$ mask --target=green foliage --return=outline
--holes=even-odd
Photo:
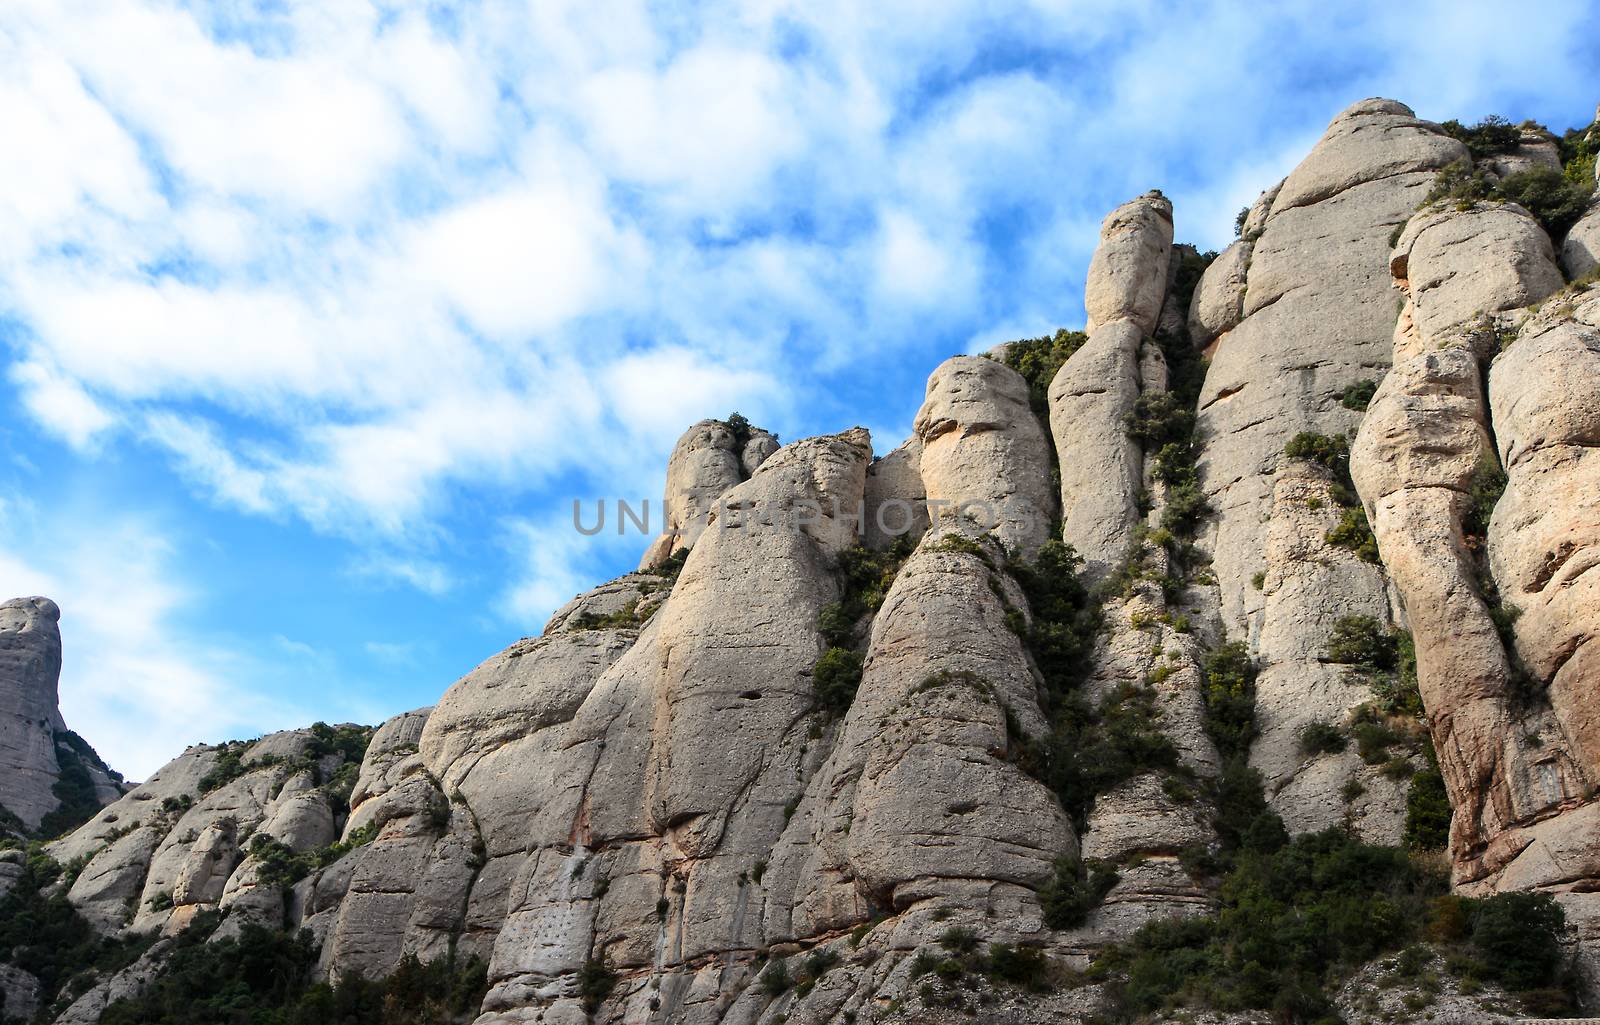
[[[1382,710],[1389,714],[1415,717],[1422,714],[1423,708],[1417,682],[1414,643],[1409,633],[1396,629],[1385,629],[1376,619],[1366,616],[1345,616],[1337,619],[1330,633],[1324,658],[1327,662],[1352,666],[1364,675],[1379,698]]]
[[[1298,738],[1301,752],[1308,756],[1343,752],[1347,747],[1348,741],[1344,733],[1337,727],[1327,722],[1311,722],[1300,729]]]
[[[649,572],[665,578],[671,583],[675,583],[683,568],[689,554],[690,548],[681,548],[651,568]]]
[[[1348,442],[1344,435],[1329,436],[1313,432],[1300,432],[1285,445],[1284,455],[1288,458],[1302,459],[1318,465],[1329,471],[1333,479],[1332,495],[1344,509],[1338,524],[1324,535],[1328,543],[1351,550],[1364,560],[1379,563],[1378,549],[1364,510],[1359,505],[1350,475]]]
[[[1374,672],[1389,672],[1396,668],[1399,660],[1398,633],[1386,630],[1373,616],[1339,616],[1328,638],[1325,660],[1329,662],[1357,666]]]
[[[1038,892],[1045,924],[1054,929],[1064,929],[1082,925],[1090,912],[1117,883],[1119,877],[1112,866],[1099,860],[1082,861],[1075,857],[1063,856],[1056,859],[1053,865],[1053,875]]]
[[[1469,210],[1475,202],[1492,200],[1495,196],[1495,183],[1486,170],[1473,167],[1468,161],[1456,161],[1439,171],[1429,192],[1424,199],[1424,206],[1451,204],[1458,210]]]
[[[813,667],[813,685],[819,705],[830,716],[844,715],[852,702],[861,678],[863,656],[856,648],[856,624],[877,611],[911,549],[910,538],[901,536],[888,551],[876,552],[857,545],[847,549],[839,557],[838,571],[841,579],[841,598],[822,607],[818,619],[818,628],[827,647]],[[941,542],[959,538],[982,550],[976,543],[953,532]]]
[[[1011,945],[1002,943],[989,944],[986,960],[978,967],[981,973],[995,980],[1036,992],[1042,992],[1051,988],[1050,979],[1051,971],[1049,961],[1043,952],[1037,948]]]
[[[1443,122],[1440,126],[1446,134],[1464,143],[1474,159],[1514,153],[1520,145],[1521,129],[1499,115],[1489,115],[1476,124],[1469,127],[1454,119]]]
[[[759,986],[764,993],[773,998],[780,996],[794,986],[794,981],[789,971],[787,959],[779,958],[771,961],[761,974]]]
[[[1156,769],[1178,769],[1177,749],[1160,727],[1160,713],[1153,688],[1123,684],[1092,709],[1077,692],[1061,698],[1054,703],[1051,730],[1044,738],[1033,740],[1012,729],[1015,756],[1022,769],[1052,788],[1068,814],[1082,827],[1096,796],[1141,773]]]
[[[1347,385],[1341,395],[1341,404],[1346,408],[1356,411],[1364,411],[1368,408],[1377,388],[1377,382],[1369,380],[1362,380]]]
[[[291,886],[311,873],[335,862],[353,850],[369,843],[376,838],[378,826],[370,823],[353,831],[347,839],[314,850],[297,852],[274,838],[260,832],[251,838],[247,853],[257,861],[257,869],[261,881],[269,885]]]
[[[1349,550],[1365,561],[1375,564],[1381,563],[1378,545],[1364,509],[1358,505],[1346,507],[1342,512],[1340,521],[1324,535],[1329,544]]]
[[[1463,532],[1474,547],[1481,548],[1486,538],[1492,513],[1508,483],[1507,475],[1493,456],[1485,454],[1480,460],[1470,481],[1469,492],[1471,503],[1463,519]]]
[[[1089,660],[1100,624],[1099,609],[1078,576],[1083,560],[1069,545],[1056,539],[1043,544],[1031,564],[1013,563],[1008,568],[1027,598],[1033,618],[1024,640],[1045,680],[1046,715],[1075,692],[1089,668]]]
[[[82,864],[65,869],[34,845],[22,865],[22,872],[0,904],[0,961],[33,975],[39,980],[43,1007],[49,1007],[69,980],[86,971],[115,972],[136,960],[148,947],[152,939],[136,937],[120,939],[102,937],[64,897],[66,887]]]
[[[1432,850],[1444,848],[1447,843],[1452,811],[1449,802],[1442,775],[1436,766],[1431,765],[1412,776],[1407,798],[1404,842],[1407,847],[1418,850]]]
[[[573,619],[574,628],[580,630],[616,629],[630,629],[638,626],[641,622],[638,612],[639,598],[633,598],[619,609],[603,614],[585,610]]]
[[[751,425],[747,418],[736,411],[728,415],[724,422],[729,428],[733,435],[736,446],[742,448],[749,439],[751,434]]]
[[[1330,971],[1357,965],[1386,950],[1400,949],[1414,938],[1431,899],[1444,891],[1444,880],[1420,870],[1401,850],[1364,845],[1338,829],[1275,844],[1245,846],[1217,890],[1223,906],[1217,918],[1150,922],[1127,941],[1107,949],[1096,962],[1092,974],[1108,979],[1108,995],[1115,1011],[1127,1016],[1185,1004],[1234,1011],[1256,1008],[1271,1010],[1284,1022],[1316,1022],[1331,1007],[1323,986]]]
[[[592,1016],[615,987],[617,980],[616,974],[603,960],[596,958],[589,958],[578,971],[578,991],[584,1011]]]
[[[425,965],[410,955],[384,980],[369,981],[355,974],[334,985],[313,981],[318,951],[308,930],[292,934],[247,923],[237,936],[210,941],[206,938],[219,919],[209,912],[184,931],[155,981],[139,997],[118,1001],[107,1008],[100,1020],[103,1025],[448,1025],[478,1011],[487,988],[486,966],[480,959],[458,960],[453,954]]]
[[[94,767],[120,783],[122,777],[108,767],[89,744],[72,730],[54,731],[53,737],[60,774],[51,790],[59,805],[44,817],[34,834],[42,838],[53,838],[67,833],[93,818],[103,808],[90,769]]]
[[[1295,435],[1285,446],[1284,454],[1288,457],[1308,460],[1334,472],[1335,476],[1342,482],[1349,478],[1349,452],[1347,439],[1343,434],[1330,436],[1312,432],[1302,432]]]
[[[1067,359],[1087,342],[1088,336],[1083,332],[1060,329],[1050,336],[1012,342],[1003,350],[1002,361],[1023,376],[1029,385],[1030,404],[1037,416],[1044,420],[1048,419],[1048,388],[1057,372]]]
[[[334,754],[339,755],[343,763],[359,765],[364,757],[375,731],[371,727],[349,724],[334,726],[318,721],[309,728],[311,735],[306,756],[315,761]]]
[[[1560,937],[1565,925],[1563,910],[1549,893],[1509,892],[1476,902],[1471,915],[1471,943],[1483,961],[1485,974],[1516,992],[1559,984],[1562,965]]]
[[[1470,167],[1462,160],[1440,170],[1424,204],[1453,204],[1457,210],[1468,210],[1476,202],[1508,202],[1520,205],[1536,218],[1553,239],[1559,241],[1584,212],[1594,191],[1594,180],[1569,177],[1562,171],[1542,165],[1515,172],[1496,182],[1484,169]]]
[[[847,648],[829,647],[818,659],[813,668],[813,687],[819,704],[830,715],[839,716],[847,712],[859,686],[863,669],[863,656],[858,652]]]
[[[1242,236],[1245,224],[1247,223],[1251,208],[1248,205],[1240,209],[1236,216],[1235,225],[1234,224],[1236,237]]]
[[[1142,393],[1136,400],[1134,408],[1125,418],[1125,428],[1128,436],[1146,446],[1154,447],[1188,438],[1194,429],[1195,412],[1183,405],[1172,392]]]
[[[244,775],[246,769],[241,759],[247,747],[241,742],[232,742],[221,747],[216,761],[212,767],[199,781],[198,790],[203,794],[211,792]]]
[[[1209,265],[1216,260],[1219,254],[1215,251],[1191,251],[1174,247],[1173,254],[1177,258],[1181,252],[1166,302],[1176,309],[1186,313],[1190,307],[1194,292]],[[1186,337],[1182,342],[1187,347],[1192,358],[1193,348]],[[1181,387],[1173,390],[1182,391]]]
[[[1244,757],[1255,735],[1254,716],[1254,685],[1256,669],[1245,644],[1236,641],[1222,644],[1208,655],[1203,668],[1207,732],[1224,758]]]
[[[1581,183],[1570,180],[1555,168],[1539,165],[1506,176],[1497,186],[1496,198],[1521,205],[1538,219],[1553,239],[1559,241],[1582,216],[1588,205],[1594,189],[1593,179]]]

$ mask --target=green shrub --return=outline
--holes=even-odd
[[[1321,984],[1338,969],[1353,967],[1384,951],[1401,949],[1414,940],[1432,899],[1444,891],[1445,880],[1421,871],[1401,850],[1364,845],[1341,830],[1331,830],[1241,852],[1217,889],[1222,905],[1218,918],[1152,922],[1140,928],[1130,940],[1109,947],[1098,957],[1091,974],[1108,980],[1107,999],[1118,1021],[1178,1003],[1234,1011],[1256,1008],[1275,1011],[1281,1022],[1316,1021],[1330,1006]]]
[[[863,669],[863,656],[857,652],[846,648],[830,647],[818,659],[813,668],[813,686],[819,705],[831,715],[842,715],[849,709],[860,683]]]
[[[1048,960],[1042,951],[1031,947],[1014,946],[1002,943],[991,943],[979,971],[991,978],[1036,992],[1043,992],[1050,988],[1050,969]]]
[[[617,981],[616,974],[602,959],[590,958],[583,964],[578,973],[578,992],[581,999],[583,1008],[587,1014],[593,1015],[614,989]]]
[[[1468,161],[1455,161],[1439,171],[1429,192],[1424,199],[1424,206],[1451,204],[1458,210],[1469,210],[1474,203],[1495,199],[1495,183],[1484,169],[1476,168]]]
[[[1236,237],[1242,236],[1245,224],[1246,224],[1251,210],[1250,206],[1245,206],[1237,213],[1235,221],[1235,233]]]
[[[1558,242],[1583,215],[1588,206],[1594,187],[1593,179],[1583,183],[1571,181],[1555,168],[1539,165],[1507,175],[1496,187],[1496,197],[1523,206],[1542,224],[1550,236]]]
[[[1593,180],[1567,176],[1563,171],[1541,165],[1515,172],[1496,183],[1484,169],[1469,167],[1466,162],[1458,161],[1440,171],[1425,201],[1425,205],[1452,204],[1459,210],[1468,210],[1476,202],[1508,202],[1520,205],[1536,218],[1552,238],[1559,241],[1584,213],[1594,189]]]
[[[236,936],[207,941],[220,917],[207,912],[181,934],[155,980],[140,996],[111,1004],[100,1019],[103,1025],[212,1025],[224,1022],[242,1025],[314,1025],[370,1022],[385,1025],[452,1025],[478,1012],[487,988],[486,964],[478,958],[460,959],[451,954],[427,964],[407,955],[387,978],[372,981],[353,974],[334,984],[314,982],[318,951],[309,931],[282,932],[247,923]]]
[[[1133,411],[1125,416],[1125,429],[1128,437],[1154,449],[1168,443],[1186,441],[1192,433],[1195,422],[1195,413],[1180,402],[1177,396],[1170,392],[1147,392],[1137,397]]]
[[[59,770],[58,778],[52,785],[52,793],[59,805],[44,816],[34,835],[43,838],[53,838],[72,831],[98,814],[102,807],[91,769],[96,769],[120,783],[122,776],[110,769],[88,743],[72,730],[53,731],[53,739]]]
[[[1480,548],[1486,538],[1492,514],[1508,483],[1507,475],[1493,456],[1485,454],[1477,466],[1469,484],[1470,504],[1463,520],[1463,533]]]
[[[1368,408],[1377,388],[1377,382],[1369,380],[1362,380],[1347,385],[1341,395],[1341,403],[1344,407],[1356,411],[1364,411]]]
[[[1476,124],[1469,127],[1454,119],[1439,124],[1446,134],[1464,143],[1474,159],[1515,153],[1520,146],[1521,129],[1499,115],[1489,115]]]
[[[1561,980],[1562,954],[1560,941],[1565,925],[1564,912],[1549,893],[1510,892],[1500,894],[1475,902],[1471,912],[1471,943],[1481,960],[1488,977],[1515,991],[1533,990],[1557,985]]]
[[[956,926],[945,931],[938,939],[940,945],[956,954],[968,954],[976,951],[980,941],[976,933],[968,927]]]
[[[49,1007],[68,982],[83,972],[115,972],[136,960],[152,942],[154,937],[104,938],[66,899],[65,890],[84,864],[62,866],[33,846],[10,890],[0,901],[0,960],[38,979],[43,1007]]]
[[[1056,859],[1053,865],[1053,875],[1039,891],[1045,925],[1055,929],[1066,929],[1084,924],[1089,913],[1118,882],[1118,876],[1110,865],[1097,861],[1083,862],[1074,857],[1063,856]]]
[[[759,983],[762,992],[772,998],[780,996],[794,986],[794,981],[789,971],[787,959],[779,958],[769,962],[767,967],[761,974]]]
[[[1348,441],[1343,434],[1330,436],[1312,432],[1302,432],[1295,435],[1285,446],[1284,454],[1288,457],[1308,460],[1335,472],[1342,479],[1348,477],[1348,462],[1349,458]]]
[[[216,790],[244,774],[246,770],[242,762],[242,756],[245,749],[244,744],[229,744],[223,746],[213,766],[198,782],[198,790],[203,794]]]
[[[639,599],[633,598],[620,608],[608,613],[600,613],[585,611],[573,618],[573,625],[576,630],[630,629],[638,626],[641,622],[638,612]]]
[[[1434,765],[1417,772],[1412,778],[1407,798],[1404,842],[1407,847],[1419,850],[1441,849],[1447,844],[1451,815],[1451,809],[1441,773]]]
[[[1061,329],[1050,336],[1012,342],[1003,351],[1002,360],[1005,364],[1020,373],[1028,383],[1031,405],[1037,416],[1048,421],[1048,387],[1065,361],[1087,342],[1088,336],[1084,332]]]
[[[1349,741],[1338,727],[1326,722],[1312,722],[1301,728],[1298,737],[1301,752],[1308,756],[1344,752]]]
[[[1398,634],[1387,630],[1372,616],[1339,616],[1330,632],[1324,660],[1333,663],[1351,665],[1378,672],[1390,672],[1397,667],[1399,659]]]
[[[1375,564],[1381,564],[1379,548],[1364,509],[1357,505],[1344,508],[1339,523],[1325,534],[1325,539],[1329,544],[1349,550],[1365,561]]]
[[[1254,685],[1256,668],[1243,642],[1227,642],[1208,654],[1203,667],[1207,731],[1220,752],[1226,757],[1245,756],[1255,735],[1254,716]]]

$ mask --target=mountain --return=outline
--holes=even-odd
[[[54,947],[0,925],[9,1013],[53,1022],[322,1021],[795,1025],[891,1023],[1509,1021],[1521,1013],[1569,1016],[1600,991],[1600,646],[1600,300],[1594,168],[1600,124],[1559,137],[1536,125],[1428,123],[1394,100],[1370,99],[1339,113],[1304,161],[1240,215],[1238,240],[1219,255],[1174,242],[1171,202],[1154,190],[1111,211],[1087,274],[1087,326],[948,360],[933,370],[912,436],[880,457],[864,428],[786,443],[735,416],[692,425],[668,463],[668,528],[635,571],[573,599],[538,635],[493,656],[424,708],[367,729],[325,724],[222,747],[193,747],[68,836],[2,862],[7,920],[49,922]]]

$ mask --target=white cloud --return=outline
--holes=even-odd
[[[1566,54],[1586,14],[1578,0],[1536,3],[1528,32],[1504,36],[1485,12],[1430,5],[1428,39],[1393,36],[1387,9],[1362,4],[1330,23],[1319,7],[1111,2],[812,4],[726,2],[684,13],[634,0],[420,7],[351,0],[276,6],[176,5],[157,0],[21,0],[0,13],[0,131],[20,157],[0,163],[0,317],[18,324],[9,371],[35,425],[88,453],[121,436],[154,446],[198,492],[251,514],[300,518],[405,567],[383,577],[438,594],[454,584],[428,554],[457,495],[477,489],[528,491],[565,476],[641,492],[685,423],[729,410],[804,423],[841,375],[930,356],[930,337],[975,345],[1075,322],[1094,229],[1109,205],[1157,185],[1176,197],[1181,232],[1211,246],[1228,241],[1234,211],[1284,170],[1327,116],[1361,92],[1397,93],[1436,117],[1491,100],[1499,81],[1576,96],[1582,64]],[[1299,71],[1320,56],[1359,53],[1310,83]]]
[[[22,391],[24,404],[36,420],[48,431],[62,438],[75,448],[84,449],[91,445],[98,434],[112,425],[114,419],[75,380],[38,361],[26,361],[13,365],[10,377]]]

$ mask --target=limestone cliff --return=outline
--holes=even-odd
[[[50,883],[103,935],[161,938],[63,995],[39,1019],[86,1023],[166,977],[180,942],[237,940],[250,926],[309,931],[318,975],[338,982],[408,975],[418,963],[482,966],[465,1019],[481,1024],[776,1025],[1132,1021],[1395,1021],[1422,1010],[1434,1024],[1508,1021],[1522,1009],[1572,1011],[1559,986],[1600,979],[1599,599],[1591,570],[1600,560],[1600,303],[1586,255],[1596,209],[1551,213],[1552,179],[1592,158],[1600,133],[1429,123],[1393,100],[1368,99],[1339,114],[1300,165],[1241,216],[1239,239],[1219,256],[1174,243],[1172,202],[1153,190],[1108,215],[1086,278],[1087,330],[1014,343],[934,368],[908,440],[879,459],[863,428],[786,444],[736,418],[694,424],[671,452],[664,529],[636,571],[592,589],[445,690],[438,702],[367,730],[323,725],[223,747],[193,747],[48,851],[72,872]],[[22,888],[36,868],[0,855],[0,878]],[[8,965],[5,988],[33,994],[39,981]]]

